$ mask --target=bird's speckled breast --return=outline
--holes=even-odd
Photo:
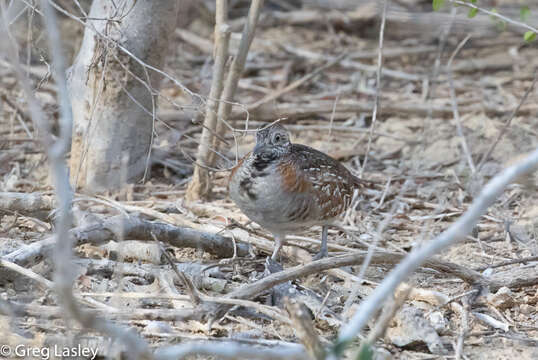
[[[247,155],[239,166],[233,173],[230,180],[229,191],[230,196],[240,209],[245,214],[253,221],[272,232],[279,232],[306,227],[306,224],[290,223],[288,214],[297,206],[297,199],[283,189],[282,184],[283,180],[276,161],[267,163],[262,167],[255,163],[255,158],[251,155]]]

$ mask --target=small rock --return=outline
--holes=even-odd
[[[490,294],[487,296],[487,300],[490,304],[499,309],[505,309],[513,307],[515,305],[514,296],[513,292],[507,287],[502,287],[494,294]]]
[[[449,325],[448,322],[440,311],[433,311],[427,318],[437,333],[442,335],[446,333],[449,329]]]
[[[393,344],[399,347],[412,348],[425,343],[429,350],[433,354],[447,354],[447,350],[445,349],[439,336],[428,320],[425,319],[423,312],[415,307],[405,305],[395,316],[393,319],[395,326],[387,328],[386,338]]]
[[[171,327],[168,323],[160,321],[151,321],[151,322],[147,324],[144,330],[147,332],[152,333],[159,333],[164,334],[173,332]]]
[[[528,315],[537,311],[536,307],[528,304],[521,304],[519,307],[520,312],[523,314]]]

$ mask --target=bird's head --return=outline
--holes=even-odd
[[[289,134],[287,130],[283,126],[277,123],[268,127],[262,128],[257,131],[256,138],[256,144],[252,154],[262,160],[267,161],[280,157],[290,151],[291,145]]]

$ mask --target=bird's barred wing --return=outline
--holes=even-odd
[[[298,154],[302,156],[282,163],[279,168],[283,181],[283,189],[296,199],[296,203],[287,215],[295,221],[304,221],[327,220],[337,217],[349,207],[355,187],[352,174],[339,163],[325,154],[307,149]]]

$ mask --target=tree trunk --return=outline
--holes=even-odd
[[[125,182],[134,182],[140,180],[145,172],[152,140],[153,122],[152,114],[156,111],[154,98],[148,87],[158,90],[160,76],[156,72],[143,67],[139,61],[156,68],[162,67],[167,49],[169,36],[175,27],[179,0],[127,0],[123,8],[116,8],[113,2],[106,0],[94,0],[88,17],[95,20],[88,20],[81,48],[69,73],[69,84],[74,120],[70,171],[72,184],[89,192],[116,189]],[[104,22],[103,18],[111,19]]]

